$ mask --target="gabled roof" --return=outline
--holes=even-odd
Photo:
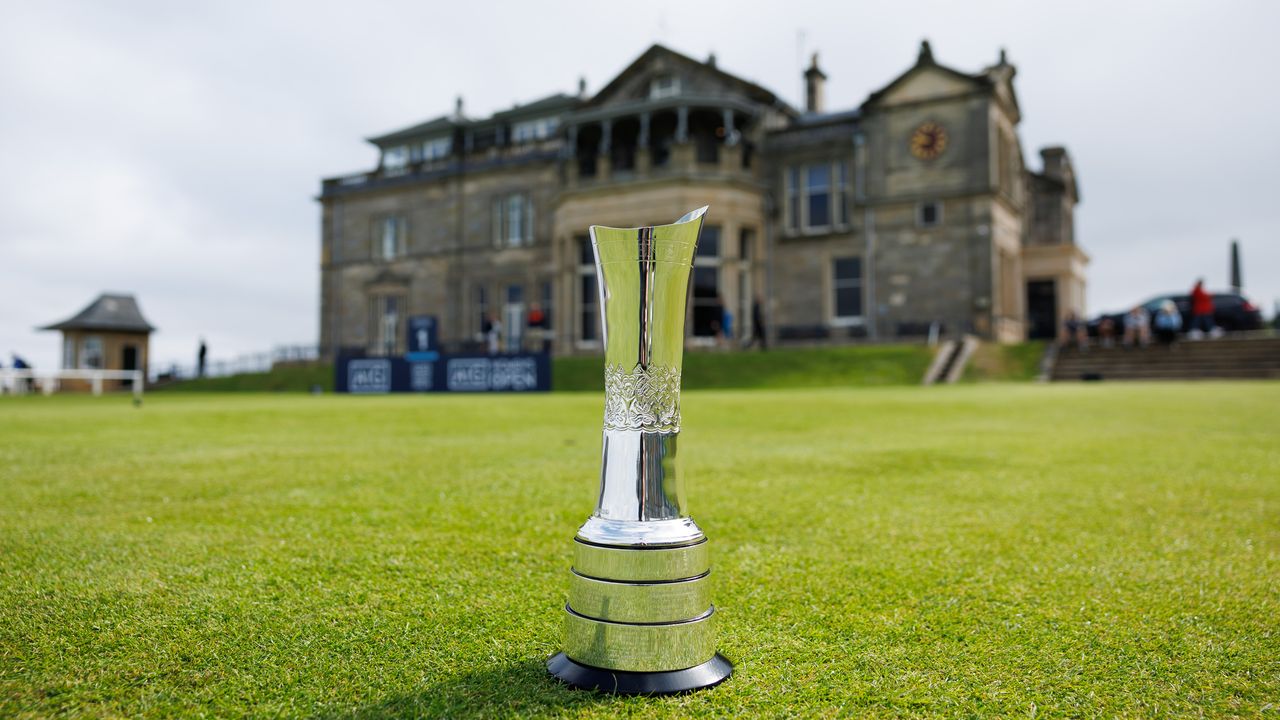
[[[83,310],[69,319],[40,328],[42,330],[90,330],[132,332],[150,332],[155,329],[143,316],[133,295],[104,293]]]
[[[525,104],[519,104],[509,109],[494,113],[490,119],[497,120],[510,119],[564,110],[572,109],[582,102],[577,96],[570,95],[563,93],[556,93]]]
[[[443,137],[449,135],[457,128],[481,128],[525,117],[571,110],[582,103],[578,97],[562,93],[555,93],[527,104],[517,105],[509,109],[497,112],[488,118],[473,119],[464,117],[445,115],[414,125],[377,136],[367,138],[368,142],[380,146],[409,141],[428,136],[434,135]]]
[[[449,131],[459,125],[457,120],[449,116],[441,116],[425,122],[378,136],[367,138],[367,141],[379,146],[403,140],[407,140],[434,133],[444,134],[445,131]]]
[[[919,72],[930,70],[936,71],[971,84],[976,88],[988,88],[993,86],[992,80],[986,73],[974,74],[968,74],[940,64],[935,61],[928,40],[922,40],[916,64],[907,70],[881,89],[870,94],[861,107],[866,108],[874,105]]]
[[[798,113],[772,92],[762,86],[724,71],[712,62],[702,62],[659,44],[654,44],[637,58],[590,99],[585,105],[592,106],[600,104],[634,76],[643,72],[657,57],[667,57],[680,64],[710,73],[737,89],[745,95],[759,103],[767,105],[774,105],[792,114]]]

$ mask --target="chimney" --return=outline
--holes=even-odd
[[[818,66],[818,55],[815,51],[812,56],[810,66],[804,73],[806,93],[806,113],[820,113],[824,111],[824,88],[826,76]]]
[[[917,65],[934,64],[934,60],[930,43],[926,38],[921,43],[918,55]]]
[[[578,83],[578,98],[585,98],[587,90],[587,82],[584,76],[580,76]]]
[[[1068,162],[1065,148],[1060,146],[1047,146],[1040,150],[1043,166],[1043,175],[1061,181],[1065,179]]]
[[[716,68],[717,64],[717,60],[716,55],[713,50],[709,55],[706,61],[706,65],[712,68]]]
[[[458,121],[464,119],[463,109],[464,111],[464,103],[462,95],[457,95],[455,103],[455,117]]]

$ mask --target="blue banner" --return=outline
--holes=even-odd
[[[381,394],[397,392],[524,392],[547,391],[551,390],[550,360],[548,354],[462,355],[441,355],[431,351],[432,359],[418,359],[412,354],[402,357],[340,357],[335,364],[335,391],[356,394]]]
[[[406,325],[408,350],[406,357],[412,361],[420,361],[435,360],[438,356],[438,340],[437,317],[428,315],[410,316]]]

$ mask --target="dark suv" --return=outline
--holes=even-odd
[[[1260,329],[1263,324],[1260,309],[1239,293],[1213,293],[1214,313],[1214,324],[1227,332],[1254,330]],[[1192,319],[1190,294],[1166,294],[1155,297],[1141,303],[1153,320],[1156,313],[1165,300],[1173,300],[1182,318],[1182,332],[1189,331]],[[1123,335],[1125,311],[1115,313],[1104,313],[1088,322],[1088,335],[1096,337],[1101,322],[1109,317],[1113,321],[1116,336]]]

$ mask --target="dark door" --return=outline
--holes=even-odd
[[[138,369],[138,348],[134,345],[124,345],[122,352],[122,360],[121,367],[123,370],[130,371]],[[131,388],[132,384],[132,379],[121,382],[124,388]]]
[[[1057,314],[1056,299],[1056,284],[1054,280],[1033,280],[1027,282],[1027,292],[1026,305],[1029,324],[1028,335],[1029,339],[1053,339],[1056,335]]]

